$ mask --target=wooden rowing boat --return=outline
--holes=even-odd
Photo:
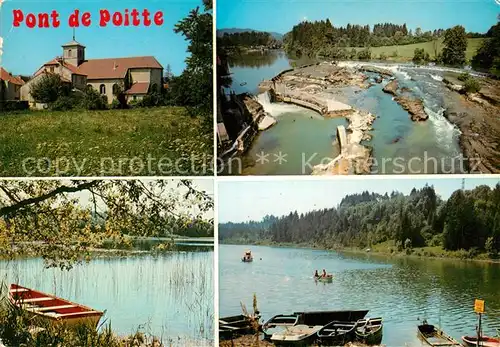
[[[271,336],[271,341],[276,345],[306,346],[310,346],[316,341],[317,337],[317,332],[323,327],[320,325],[314,326],[302,325],[302,324],[285,328],[284,330],[276,332]]]
[[[355,329],[357,325],[357,322],[352,322],[332,321],[320,329],[317,333],[318,341],[321,346],[344,346],[346,343],[354,341],[356,337],[355,333]]]
[[[383,331],[382,318],[374,318],[370,319],[358,320],[355,331],[356,340],[363,343],[367,345],[377,345],[381,344],[383,336]]]
[[[435,347],[461,347],[462,345],[452,337],[444,333],[444,332],[433,325],[428,324],[425,320],[422,325],[419,325],[417,329],[419,338],[429,345]]]
[[[500,338],[494,338],[485,336],[481,336],[480,340],[479,341],[479,346],[482,347],[500,347]],[[465,346],[471,347],[475,347],[478,346],[477,341],[477,337],[465,336],[463,336],[462,339],[464,342]]]
[[[262,327],[262,330],[264,334],[264,339],[269,340],[274,333],[281,331],[289,327],[294,326],[298,324],[299,317],[297,314],[285,315],[282,314],[274,316],[264,323]]]
[[[254,326],[254,322],[259,322],[260,316],[252,317],[241,314],[243,315],[232,316],[219,318],[219,337],[221,340],[230,339],[237,336],[253,333],[255,328]],[[260,325],[257,329],[260,330]]]
[[[327,283],[331,283],[333,280],[333,275],[327,275],[326,277],[320,276],[316,276],[314,277],[315,281],[325,282]]]
[[[69,325],[77,325],[84,324],[96,327],[100,319],[104,313],[82,305],[48,294],[17,285],[18,284],[11,284],[9,292],[9,299],[12,304],[22,309],[30,315],[51,323],[61,323]]]

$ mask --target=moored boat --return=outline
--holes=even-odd
[[[270,339],[273,334],[277,332],[281,331],[288,327],[294,326],[298,324],[299,317],[300,316],[296,314],[286,315],[281,314],[274,316],[264,323],[262,327],[262,330],[264,334],[264,339]]]
[[[229,339],[238,336],[252,333],[257,328],[259,331],[261,326],[255,327],[255,322],[259,325],[260,314],[255,317],[251,317],[247,315],[242,315],[223,317],[219,319],[219,338],[223,340],[224,339]]]
[[[500,347],[500,338],[496,338],[484,336],[481,336],[479,340],[479,345],[477,344],[478,340],[477,337],[467,336],[463,336],[462,339],[463,341],[465,346],[470,347],[474,347],[478,346],[483,347]]]
[[[243,261],[241,262],[251,262],[253,261],[253,257],[251,252],[252,251],[248,250],[246,251],[245,251],[243,256],[241,260]]]
[[[77,325],[84,324],[96,327],[104,312],[92,309],[92,308],[63,299],[55,296],[31,289],[15,284],[11,284],[9,292],[9,299],[12,304],[22,309],[31,316],[53,323],[62,323],[68,325]]]
[[[317,332],[318,344],[322,346],[344,346],[346,343],[354,341],[356,337],[355,330],[358,322],[340,321],[332,321],[324,326]]]
[[[280,331],[274,333],[271,337],[271,341],[276,345],[308,346],[312,345],[316,341],[317,337],[317,333],[322,327],[321,325],[311,326],[303,324],[287,327]]]
[[[355,333],[357,341],[361,342],[367,345],[377,345],[381,343],[383,335],[383,329],[382,318],[374,318],[370,319],[359,320],[356,325]]]
[[[424,320],[423,324],[418,326],[417,330],[419,338],[424,342],[431,346],[454,347],[461,347],[462,345],[452,337],[446,334],[441,330],[435,326],[427,323],[428,322]]]

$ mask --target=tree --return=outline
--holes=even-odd
[[[186,60],[187,66],[178,82],[178,87],[186,90],[184,96],[183,105],[190,107],[194,107],[197,111],[206,114],[208,119],[212,116],[213,102],[212,56],[213,52],[212,39],[212,0],[203,0],[204,7],[201,11],[199,6],[190,12],[188,16],[176,24],[174,31],[183,35],[189,43],[187,51],[191,54]],[[211,124],[211,121],[206,122]]]
[[[56,74],[46,74],[41,77],[39,81],[35,82],[30,89],[30,93],[34,100],[39,103],[45,103],[49,104],[55,102],[59,97],[64,96],[68,96],[70,92],[70,87],[62,81],[60,76]]]
[[[174,75],[173,75],[170,64],[167,64],[166,69],[165,67],[164,77],[164,81],[168,83],[169,82],[171,81]]]
[[[500,23],[498,23],[494,26],[492,26],[488,32],[487,37],[478,50],[476,54],[472,60],[472,66],[478,69],[489,70],[489,72],[498,77],[500,77]]]
[[[442,58],[444,63],[448,65],[461,66],[465,64],[466,60],[467,38],[464,26],[456,26],[446,31],[444,41],[444,48],[442,54]]]
[[[111,238],[123,241],[126,236],[161,236],[181,232],[203,219],[203,214],[213,209],[212,197],[200,190],[189,180],[162,180],[155,181],[123,180],[59,181],[0,181],[0,249],[3,257],[12,257],[29,252],[34,252],[45,259],[49,266],[71,267],[75,262],[83,261],[90,248],[100,244],[105,240]],[[86,196],[87,201],[81,202],[82,196]],[[213,224],[211,219],[206,223]]]
[[[418,64],[427,63],[430,59],[429,53],[425,52],[426,51],[422,48],[416,48],[414,52],[413,62],[416,64]]]

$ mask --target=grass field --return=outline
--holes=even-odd
[[[204,125],[202,117],[194,118],[187,115],[185,109],[178,107],[161,107],[124,110],[51,112],[47,111],[33,111],[25,113],[0,115],[0,175],[13,177],[32,176],[135,176],[206,175],[213,174],[211,161],[213,156],[213,135],[209,126]]]
[[[372,59],[378,59],[381,53],[383,53],[387,56],[389,60],[402,61],[410,61],[413,59],[415,48],[422,48],[429,53],[432,60],[435,57],[434,42],[429,42],[406,45],[399,45],[375,47],[371,47],[372,55]],[[468,43],[466,54],[466,58],[470,61],[481,45],[484,40],[483,38],[473,38],[471,39],[467,39]],[[444,47],[443,43],[443,39],[439,39],[437,44],[439,54]],[[398,57],[394,58],[392,56],[394,51],[398,53]],[[364,49],[362,48],[356,48],[357,51]],[[352,48],[348,48],[350,51]]]

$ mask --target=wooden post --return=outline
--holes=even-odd
[[[483,314],[479,313],[479,320],[477,334],[477,342],[476,346],[478,347],[480,346],[481,334],[481,319],[482,315]]]

